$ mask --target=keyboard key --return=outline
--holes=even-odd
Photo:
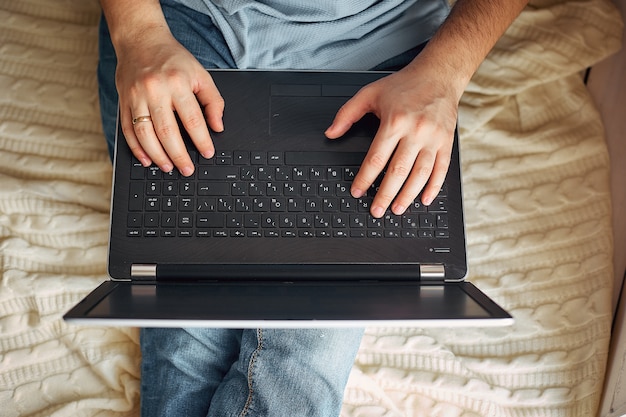
[[[158,197],[148,197],[145,202],[145,210],[148,211],[159,211],[160,207],[160,198]]]
[[[142,211],[144,207],[144,192],[145,188],[143,182],[139,182],[130,184],[129,201],[129,211]]]
[[[270,165],[283,165],[284,163],[284,156],[283,152],[268,152],[267,159],[267,163]]]
[[[162,191],[163,195],[172,196],[176,196],[177,194],[176,190],[177,190],[176,186],[176,182],[172,181],[166,181],[163,185]]]
[[[283,166],[279,166],[275,168],[274,174],[274,178],[278,181],[289,181],[291,178],[291,170]]]
[[[181,197],[177,200],[179,201],[178,207],[178,211],[184,212],[188,212],[193,211],[194,205],[194,198],[188,197]]]
[[[437,214],[436,217],[436,227],[440,229],[444,229],[448,228],[448,218],[447,214]]]
[[[181,183],[180,182],[180,187],[179,191],[180,195],[187,196],[194,196],[195,194],[195,183],[189,181],[185,181]]]
[[[366,220],[367,216],[363,214],[351,214],[350,216],[350,220],[349,227],[354,228],[365,228],[367,223]]]
[[[432,214],[423,214],[419,215],[419,228],[422,229],[433,229],[435,226],[435,216]]]
[[[201,167],[197,170],[198,172],[198,180],[214,180],[218,181],[223,180],[235,180],[239,179],[239,175],[240,171],[239,167],[233,166],[211,166],[207,167]]]
[[[147,213],[144,217],[144,226],[149,227],[151,228],[156,227],[159,225],[159,214],[157,213]]]
[[[261,218],[259,214],[245,214],[244,217],[244,227],[249,228],[256,228],[260,227],[260,224]]]
[[[228,214],[226,217],[226,226],[230,228],[242,228],[244,224],[243,215],[241,214]]]
[[[332,217],[332,227],[335,228],[345,228],[349,227],[349,216],[346,214],[333,214]]]
[[[146,172],[146,168],[137,160],[134,157],[131,166],[131,180],[141,180],[145,179]]]
[[[250,163],[250,153],[246,151],[234,151],[233,154],[233,163],[236,165],[249,165]]]
[[[176,211],[177,207],[177,201],[176,197],[164,197],[162,200],[162,211],[170,212],[175,211]]]
[[[132,228],[137,228],[142,226],[143,222],[143,218],[142,214],[138,213],[129,213],[127,217],[127,227]]]
[[[162,174],[161,176],[162,171],[156,166],[152,166],[148,167],[146,172],[147,176],[147,178],[151,180],[160,179],[162,178]]]
[[[436,230],[435,233],[435,237],[440,238],[449,238],[449,231],[447,230]]]
[[[168,228],[172,228],[176,227],[176,218],[177,218],[176,214],[172,213],[161,214],[161,221],[160,223],[161,227]]]
[[[440,212],[444,213],[448,211],[447,207],[447,203],[446,199],[442,198],[436,198],[430,206],[428,206],[428,212],[431,213]]]
[[[277,214],[273,214],[267,213],[261,215],[261,227],[266,228],[278,228],[279,222],[279,215]]]
[[[193,215],[183,214],[179,215],[178,222],[178,226],[182,228],[189,228],[193,226]]]
[[[311,214],[298,214],[297,217],[297,227],[300,228],[312,228],[313,226],[313,215]]]
[[[265,152],[259,151],[253,151],[255,152],[251,152],[251,161],[250,161],[252,165],[265,165],[267,161],[267,157]]]
[[[230,184],[223,182],[215,182],[211,183],[207,182],[199,183],[197,188],[199,196],[230,196]]]
[[[295,214],[281,214],[279,218],[279,224],[280,228],[288,228],[292,229],[296,227],[296,222],[297,222]]]
[[[204,213],[196,215],[196,226],[203,228],[220,228],[225,227],[226,215],[222,213]]]

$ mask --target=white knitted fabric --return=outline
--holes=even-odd
[[[516,325],[501,329],[368,329],[348,384],[342,413],[344,417],[594,416],[600,397],[610,335],[612,272],[608,161],[601,123],[581,80],[580,71],[619,48],[621,32],[620,16],[608,0],[535,1],[507,33],[477,73],[462,101],[460,119],[466,217],[471,280],[515,315]],[[99,124],[95,70],[99,8],[96,0],[0,0],[0,416],[136,416],[138,412],[140,359],[136,329],[67,326],[60,316],[105,278],[111,170]]]

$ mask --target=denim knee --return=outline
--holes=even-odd
[[[237,358],[241,341],[241,331],[224,329],[168,329],[150,328],[141,330],[142,363],[141,368],[141,406],[142,416],[195,416],[202,417],[206,416],[215,391]]]
[[[315,417],[338,415],[341,408],[344,390],[363,334],[363,329],[259,329],[255,331],[244,331],[239,361],[234,364],[215,394],[210,411],[209,416],[290,416],[299,415]]]

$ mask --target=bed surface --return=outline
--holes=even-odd
[[[368,328],[348,384],[342,413],[343,417],[399,416],[594,416],[600,399],[610,336],[613,279],[608,157],[602,124],[582,81],[581,71],[618,49],[622,30],[619,14],[609,0],[554,1],[532,1],[478,71],[463,98],[459,115],[471,281],[515,315],[516,325],[503,329],[418,329]],[[0,414],[7,416],[134,416],[138,414],[140,356],[137,329],[77,327],[65,324],[60,316],[105,279],[111,169],[100,127],[95,74],[99,10],[97,0],[0,0],[0,313]]]

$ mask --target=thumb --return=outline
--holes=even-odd
[[[357,94],[345,103],[338,111],[330,127],[325,132],[326,137],[330,139],[335,139],[340,137],[348,131],[352,125],[361,119],[364,115],[370,111],[370,101],[368,95],[364,90],[360,90]]]

